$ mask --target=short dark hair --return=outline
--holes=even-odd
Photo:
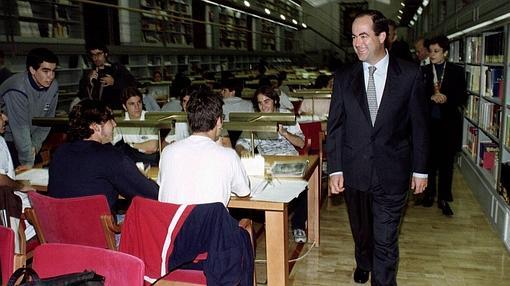
[[[86,52],[89,53],[91,52],[89,51],[96,50],[94,49],[100,50],[105,53],[109,53],[109,51],[107,47],[104,43],[98,42],[90,42],[92,43],[87,43],[86,48]]]
[[[439,35],[428,40],[426,48],[429,49],[430,45],[437,44],[443,49],[443,52],[445,52],[449,50],[449,39],[444,35]]]
[[[89,128],[92,123],[102,124],[114,118],[112,110],[104,103],[100,101],[88,99],[84,99],[73,107],[69,114],[68,133],[68,137],[70,141],[74,141],[88,139],[93,134],[93,130]]]
[[[260,112],[260,110],[258,104],[257,96],[260,94],[264,95],[269,98],[273,100],[275,108],[279,108],[280,106],[280,99],[278,93],[270,86],[265,85],[261,87],[256,90],[252,98],[252,101],[253,105],[258,112]]]
[[[243,88],[243,84],[241,80],[234,78],[229,78],[222,81],[221,86],[223,88],[225,88],[229,90],[230,91],[234,91],[235,89],[236,95],[236,96],[240,97]]]
[[[208,89],[203,88],[194,93],[191,94],[187,106],[187,111],[188,123],[192,133],[197,132],[206,132],[212,130],[215,126],[218,118],[221,118],[223,114],[223,101],[220,95],[212,92]]]
[[[59,64],[58,58],[54,53],[49,50],[45,48],[37,48],[30,50],[27,56],[26,61],[26,66],[27,70],[31,67],[35,70],[39,69],[40,65],[44,62],[53,63],[57,65]]]
[[[127,87],[122,90],[121,99],[122,104],[126,104],[126,103],[131,97],[138,96],[142,102],[143,100],[143,96],[142,94],[137,87],[129,86],[131,87]]]
[[[375,10],[364,10],[360,12],[355,16],[355,19],[366,16],[370,16],[373,22],[373,26],[372,27],[374,32],[377,37],[380,33],[385,32],[388,37],[389,29],[389,23],[388,19],[384,16],[382,12]]]
[[[321,74],[319,75],[318,75],[316,79],[314,84],[314,88],[318,88],[318,89],[322,88],[326,88],[328,86],[329,82],[329,81],[332,77],[331,75]]]

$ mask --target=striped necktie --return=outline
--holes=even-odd
[[[377,67],[373,66],[368,66],[369,72],[369,77],[367,89],[367,97],[369,110],[372,123],[372,125],[375,125],[375,122],[378,108],[377,103],[376,90],[374,80],[374,73]]]

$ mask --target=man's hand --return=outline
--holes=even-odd
[[[340,193],[344,191],[345,190],[344,185],[344,180],[343,175],[333,175],[329,177],[329,187],[330,193],[335,195]]]
[[[414,191],[414,194],[419,194],[423,192],[426,189],[427,185],[427,178],[422,178],[414,177],[413,175],[411,182],[411,189],[415,190]]]
[[[435,103],[442,104],[446,103],[447,99],[447,98],[444,94],[438,93],[436,94],[434,94],[431,98],[431,100],[435,102]]]
[[[18,173],[31,169],[32,167],[28,165],[21,165],[19,166],[15,169],[15,173]]]
[[[100,83],[101,82],[103,86],[112,86],[114,83],[114,78],[110,75],[106,74],[108,75],[106,75],[100,79]]]
[[[98,78],[98,71],[95,69],[90,71],[88,76],[89,78],[89,83],[92,84],[93,82],[91,81],[99,79]]]

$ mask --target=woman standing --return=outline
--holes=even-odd
[[[428,181],[428,187],[423,198],[423,206],[428,207],[432,206],[437,192],[438,196],[438,206],[446,216],[450,216],[454,213],[448,203],[453,201],[452,190],[452,183],[455,154],[460,151],[462,138],[463,109],[467,101],[466,82],[463,68],[454,64],[447,62],[446,58],[448,53],[449,41],[446,36],[438,36],[428,42],[429,55],[431,64],[427,65],[423,68],[427,92],[430,97],[430,151]]]

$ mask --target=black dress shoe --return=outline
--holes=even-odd
[[[358,267],[357,267],[354,273],[354,282],[358,283],[363,284],[367,282],[369,277],[369,271],[365,271]]]
[[[432,197],[425,196],[422,201],[422,206],[426,207],[430,207],[432,206],[434,202],[434,198]]]
[[[443,201],[442,200],[438,202],[438,207],[443,210],[442,211],[443,215],[448,216],[452,216],[454,214],[451,208],[448,203],[449,202]]]
[[[424,199],[420,197],[417,197],[414,201],[414,205],[416,206],[424,204],[423,203]]]

